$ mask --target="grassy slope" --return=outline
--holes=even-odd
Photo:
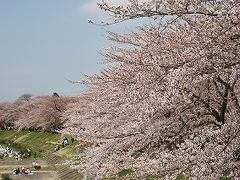
[[[42,161],[42,152],[46,151],[51,152],[61,157],[66,160],[71,160],[76,163],[75,164],[79,163],[79,158],[76,158],[76,146],[77,142],[71,143],[67,147],[63,148],[56,152],[54,151],[56,144],[61,144],[61,143],[63,139],[60,134],[46,133],[40,132],[18,131],[0,131],[0,145],[8,146],[15,150],[21,151],[23,152],[27,152],[27,148],[32,150],[32,157],[26,159],[33,159],[33,155],[36,151],[37,155],[37,158],[38,162],[42,162],[39,164],[43,165],[41,169],[41,170],[37,172],[41,174],[52,173],[56,173],[56,167],[51,165],[44,165],[45,161]],[[2,174],[2,176],[7,175],[12,172],[12,169],[16,167],[8,166],[1,166],[0,169],[0,174]],[[4,160],[8,160],[8,158],[4,158]],[[69,139],[70,141],[70,137],[66,137]],[[13,160],[10,157],[9,160]]]
[[[54,152],[54,149],[57,143],[61,143],[62,139],[60,135],[58,134],[49,133],[45,132],[39,132],[19,131],[0,131],[0,144],[6,146],[11,145],[9,146],[17,150],[25,152],[28,148],[32,150],[33,154],[35,152],[37,153],[37,157],[42,157],[42,156],[41,152],[45,151],[49,151]],[[75,144],[70,144],[70,145],[64,148],[60,149],[61,150],[55,153],[65,159],[71,159],[72,155],[74,155],[76,152]]]

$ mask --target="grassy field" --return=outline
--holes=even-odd
[[[31,149],[32,155],[31,157],[23,157],[23,161],[17,161],[20,163],[15,163],[16,161],[11,158],[2,156],[0,158],[1,159],[0,164],[0,179],[22,179],[45,180],[54,180],[58,178],[57,174],[58,170],[57,169],[62,166],[56,166],[48,163],[47,159],[49,158],[48,154],[54,154],[61,157],[61,159],[66,160],[72,160],[75,164],[80,163],[79,157],[77,156],[76,141],[72,143],[70,140],[72,137],[62,136],[59,134],[50,133],[46,132],[40,132],[18,131],[10,131],[6,130],[4,131],[0,131],[0,145],[7,146],[13,149],[22,153],[28,154],[26,150]],[[34,176],[29,176],[15,177],[11,175],[13,170],[19,167],[32,167],[32,160],[34,160],[34,156],[35,152],[37,154],[36,158],[38,163],[42,165],[40,170],[34,170]],[[67,137],[70,144],[63,148],[61,145],[65,137]],[[57,144],[61,147],[59,151],[54,151]],[[45,158],[42,157],[45,152]]]
[[[76,147],[75,149],[76,142],[69,145],[64,148],[61,148],[58,152],[54,152],[56,144],[61,144],[61,143],[63,139],[62,135],[45,132],[39,132],[19,131],[10,131],[6,130],[4,131],[0,131],[0,145],[7,146],[8,146],[18,151],[27,152],[27,149],[31,149],[32,153],[32,156],[36,151],[37,157],[38,158],[42,159],[42,152],[47,151],[53,152],[54,153],[60,156],[64,159],[71,159],[76,153]],[[66,137],[69,139],[70,141],[70,137]]]

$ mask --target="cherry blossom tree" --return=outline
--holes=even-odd
[[[66,120],[62,118],[61,113],[64,111],[67,104],[74,101],[74,98],[68,97],[61,97],[54,95],[52,96],[41,96],[33,98],[27,101],[21,105],[18,109],[20,113],[20,115],[18,119],[15,123],[16,127],[20,129],[33,128],[45,131],[56,130],[61,129],[63,125]]]
[[[89,89],[80,95],[78,102],[71,104],[65,114],[69,120],[68,127],[65,131],[86,141],[99,143],[99,147],[87,148],[82,155],[84,161],[79,168],[92,173],[98,179],[116,174],[123,169],[133,169],[135,177],[144,178],[150,175],[163,176],[167,179],[173,179],[181,173],[194,179],[217,179],[227,173],[239,160],[240,147],[238,143],[240,139],[239,121],[240,117],[240,104],[239,97],[240,87],[239,34],[240,4],[238,0],[222,0],[218,1],[186,0],[175,1],[169,0],[152,0],[148,1],[130,0],[125,6],[113,6],[104,1],[99,3],[99,7],[110,14],[112,20],[101,25],[115,24],[128,20],[145,17],[150,19],[149,24],[141,25],[131,33],[122,35],[108,31],[108,39],[119,44],[104,50],[102,54],[109,65],[101,74],[88,77],[82,83],[88,84]]]
[[[17,104],[13,103],[6,102],[8,103],[0,103],[0,128],[2,129],[6,129],[10,127],[12,128],[14,127],[14,123],[18,117]]]

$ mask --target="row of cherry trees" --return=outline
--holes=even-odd
[[[19,97],[15,102],[11,103],[0,103],[0,128],[5,129],[11,128],[18,129],[32,129],[44,131],[58,130],[62,128],[64,123],[66,122],[66,119],[62,118],[62,114],[66,109],[67,104],[74,102],[76,98],[68,97],[59,97],[57,93],[55,93],[51,96],[40,96],[34,97],[30,94],[25,94]]]
[[[240,4],[239,0],[150,0],[146,1],[130,0],[124,6],[113,6],[103,0],[99,4],[100,8],[108,12],[111,18],[110,22],[100,24],[105,25],[114,24],[133,19],[142,18],[149,18],[149,23],[138,27],[130,33],[122,35],[108,31],[108,39],[118,45],[106,49],[102,54],[109,66],[97,75],[87,77],[82,83],[87,84],[88,90],[79,96],[79,101],[69,104],[64,116],[69,119],[65,131],[80,138],[87,142],[98,143],[98,147],[88,148],[81,154],[83,161],[79,168],[97,179],[116,174],[124,169],[131,169],[138,178],[142,179],[150,175],[165,176],[166,179],[175,179],[177,175],[184,174],[194,179],[217,179],[225,174],[236,165],[240,155],[240,101],[239,97],[240,87]]]

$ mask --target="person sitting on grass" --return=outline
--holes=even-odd
[[[68,145],[68,139],[65,137],[63,141],[64,147]]]
[[[36,165],[36,162],[34,160],[32,163],[32,164],[33,169]]]
[[[25,174],[26,170],[26,168],[24,167],[21,168],[21,173],[24,174]]]
[[[20,169],[18,168],[13,170],[13,175],[19,175],[20,171]]]
[[[37,163],[34,161],[32,163],[32,167],[36,169],[37,170],[41,169],[41,165]]]
[[[30,149],[27,149],[28,155],[28,157],[31,157],[32,153]]]
[[[56,151],[60,150],[60,146],[57,144],[55,148],[55,152]]]
[[[28,168],[26,168],[25,174],[30,175],[31,174],[31,170]]]

